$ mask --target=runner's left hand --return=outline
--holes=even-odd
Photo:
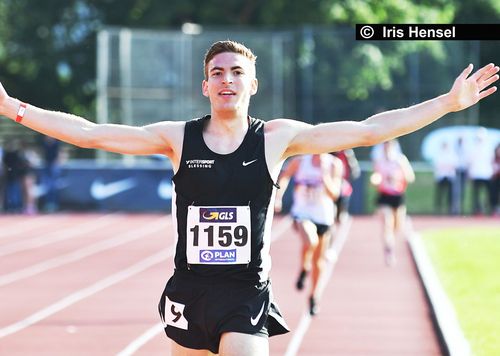
[[[452,111],[457,111],[465,109],[475,104],[484,98],[494,93],[498,89],[494,86],[489,88],[488,87],[499,79],[499,75],[495,74],[499,71],[499,67],[494,65],[493,62],[476,71],[474,74],[470,75],[473,70],[473,65],[471,64],[457,77],[448,95],[452,101]]]

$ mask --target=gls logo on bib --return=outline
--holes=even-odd
[[[215,208],[200,208],[200,222],[220,223],[227,222],[225,223],[232,222],[237,222],[237,217],[236,208],[219,208],[213,207]]]

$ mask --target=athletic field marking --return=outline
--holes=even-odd
[[[29,231],[34,230],[40,227],[53,224],[53,220],[44,216],[38,216],[34,217],[23,217],[23,220],[14,222],[10,221],[5,217],[2,219],[0,219],[0,223],[3,228],[0,232],[0,239],[2,239],[24,234]]]
[[[147,330],[142,334],[134,340],[121,351],[116,356],[128,356],[132,355],[148,342],[159,334],[164,330],[163,326],[161,322],[159,322]]]
[[[22,320],[0,329],[0,339],[9,335],[13,334],[39,322],[44,319],[72,305],[105,289],[144,271],[157,264],[164,261],[174,254],[175,245],[162,250],[119,272],[109,276],[85,288],[79,290],[33,314]]]
[[[285,356],[295,356],[297,353],[304,337],[311,323],[312,319],[308,309],[303,314],[288,346],[286,351]],[[344,223],[340,226],[335,239],[332,244],[331,248],[339,257],[342,250],[352,223],[352,218],[349,216]],[[336,258],[332,261],[328,260],[325,270],[318,283],[318,294],[321,296],[325,287],[330,279],[336,264]]]
[[[97,253],[114,248],[127,243],[164,230],[168,226],[165,222],[165,218],[158,218],[154,223],[150,223],[141,229],[133,230],[115,237],[95,243],[91,245],[84,247],[70,253],[46,260],[40,263],[0,276],[0,287],[10,284],[60,266],[77,261]]]
[[[111,225],[114,219],[112,219],[112,215],[104,215],[93,221],[90,221],[80,225],[71,226],[55,232],[56,233],[50,232],[44,235],[25,241],[16,242],[6,245],[0,246],[0,257],[10,255],[23,251],[41,247],[61,241],[75,238],[102,228],[108,225]]]
[[[164,330],[162,323],[161,322],[156,324],[147,330],[145,332],[135,339],[120,352],[116,356],[130,356],[132,355],[148,342]],[[276,227],[276,231],[273,232],[272,242],[277,240],[284,236],[284,232],[290,227],[292,221],[288,217],[284,217],[280,222],[280,224]]]

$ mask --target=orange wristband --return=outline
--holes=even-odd
[[[21,101],[18,111],[17,115],[15,119],[15,121],[20,124],[24,116],[27,106],[27,104],[22,102]]]

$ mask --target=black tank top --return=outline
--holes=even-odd
[[[273,192],[274,183],[269,173],[265,158],[264,121],[249,117],[249,128],[240,146],[231,154],[219,154],[210,150],[203,140],[203,129],[210,119],[209,115],[202,118],[186,122],[181,159],[178,171],[173,178],[174,194],[172,201],[172,215],[175,220],[177,231],[177,241],[175,259],[175,267],[179,270],[189,270],[197,275],[209,277],[227,277],[246,280],[261,281],[267,279],[271,263],[269,253],[270,237],[273,209],[271,204],[274,197]],[[250,261],[246,264],[196,264],[188,263],[186,252],[187,220],[189,206],[250,206],[251,235],[250,240]]]

